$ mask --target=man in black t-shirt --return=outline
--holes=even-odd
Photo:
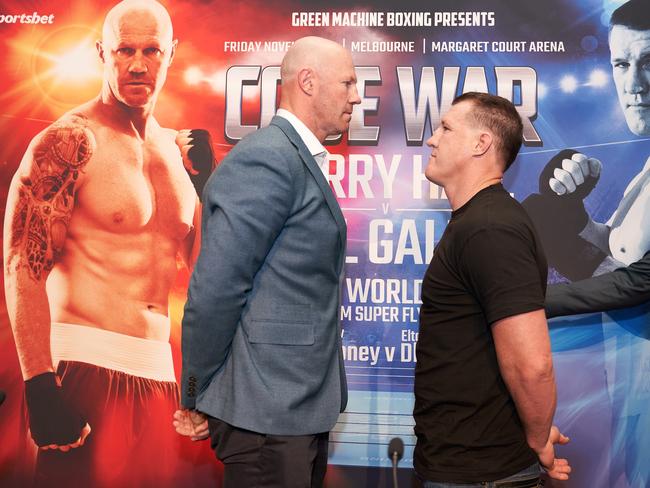
[[[467,93],[456,99],[427,144],[433,148],[425,174],[428,179],[444,188],[452,208],[452,216],[424,277],[415,381],[415,431],[417,438],[414,459],[415,472],[427,488],[473,484],[496,481],[516,482],[518,487],[539,486],[540,463],[552,478],[568,479],[570,469],[567,460],[555,458],[554,444],[569,442],[552,423],[556,402],[556,391],[549,338],[544,310],[547,267],[544,254],[531,222],[523,209],[500,184],[503,173],[514,160],[522,142],[522,122],[514,106],[503,98],[487,94]]]

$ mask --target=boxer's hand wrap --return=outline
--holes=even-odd
[[[31,434],[32,438],[39,447],[55,444],[60,446],[73,443],[79,439],[82,429],[87,421],[81,417],[72,406],[68,405],[63,395],[62,390],[57,381],[55,373],[47,372],[25,381],[25,395]]]
[[[199,197],[201,197],[203,189],[210,175],[216,166],[216,162],[212,145],[212,141],[209,131],[202,129],[194,129],[187,131],[181,131],[183,138],[183,142],[182,146],[189,147],[185,153],[184,147],[181,147],[181,152],[186,160],[186,169]]]
[[[539,212],[533,214],[534,209],[529,210],[531,217],[537,222],[548,221],[544,226],[553,227],[554,233],[565,235],[577,235],[583,230],[589,219],[583,201],[593,189],[598,181],[598,177],[586,176],[584,183],[578,185],[574,192],[559,195],[554,192],[549,185],[550,179],[554,177],[555,169],[562,169],[562,160],[570,158],[579,152],[570,149],[566,149],[561,151],[549,161],[539,177]]]

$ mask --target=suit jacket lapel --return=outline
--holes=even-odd
[[[300,137],[291,124],[285,119],[274,115],[271,124],[280,128],[287,136],[297,149],[304,163],[312,175],[324,196],[327,204],[334,219],[337,224],[344,249],[347,238],[347,230],[343,214],[333,192],[329,186],[320,168]]]

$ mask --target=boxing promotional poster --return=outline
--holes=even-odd
[[[0,207],[3,211],[4,298],[0,310],[0,387],[7,395],[0,407],[0,485],[25,486],[35,476],[46,487],[63,470],[82,473],[89,486],[110,486],[125,478],[135,486],[216,486],[222,475],[207,441],[194,443],[176,434],[172,425],[181,365],[180,326],[193,259],[198,251],[199,190],[212,169],[241,138],[270,122],[280,97],[280,61],[294,40],[315,34],[341,43],[352,52],[360,97],[347,132],[329,142],[329,182],[348,224],[346,269],[340,314],[350,402],[330,436],[330,486],[378,486],[376,468],[391,467],[385,450],[392,437],[402,437],[406,446],[400,468],[413,467],[413,381],[422,277],[452,212],[443,190],[423,177],[430,150],[425,143],[456,95],[469,91],[491,92],[512,100],[524,122],[524,144],[503,185],[531,213],[549,260],[549,284],[574,282],[639,261],[650,248],[650,193],[647,189],[650,123],[649,27],[609,28],[611,14],[623,1],[482,2],[471,0],[428,2],[232,2],[169,0],[161,2],[173,26],[171,49],[148,52],[159,68],[142,79],[154,99],[153,145],[142,148],[136,126],[131,137],[115,136],[120,113],[100,113],[92,102],[121,80],[119,71],[107,70],[106,15],[117,1],[5,1],[0,8],[0,135]],[[574,467],[568,486],[637,488],[650,484],[647,454],[650,449],[650,308],[644,303],[616,311],[591,313],[549,320],[558,393],[555,422],[572,441],[558,450]],[[76,391],[60,405],[47,402],[47,387],[23,381],[45,364],[64,376],[63,388]],[[36,446],[55,429],[69,424],[86,430],[83,444],[53,454]],[[140,393],[129,398],[128,425],[106,407],[122,389]],[[142,382],[122,387],[121,379],[104,373],[118,362]],[[93,367],[70,368],[75,360]],[[47,424],[56,406],[59,418]],[[201,149],[188,154],[188,142]],[[128,91],[135,98],[142,86]],[[48,205],[34,204],[37,195]]]

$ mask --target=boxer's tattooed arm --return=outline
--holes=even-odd
[[[64,123],[58,123],[49,128],[40,138],[33,150],[31,163],[27,174],[19,180],[17,190],[18,196],[13,215],[10,239],[10,263],[17,257],[17,265],[28,269],[30,277],[36,281],[44,280],[51,270],[58,255],[62,251],[74,204],[76,183],[93,153],[95,146],[94,136],[87,127],[83,117],[74,116]]]

